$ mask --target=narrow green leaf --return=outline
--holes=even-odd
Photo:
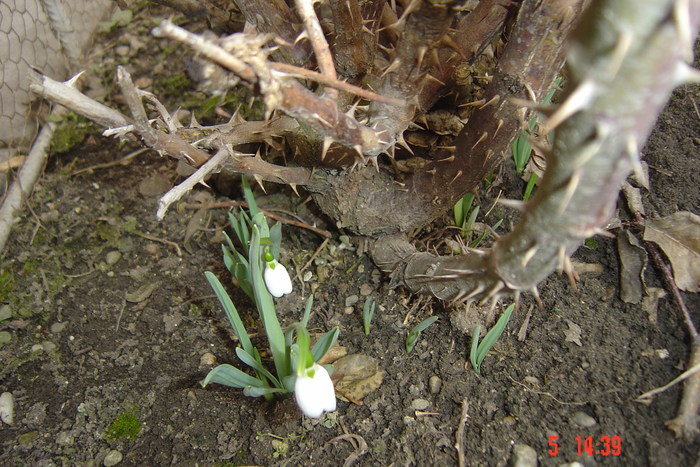
[[[255,299],[268,339],[278,377],[282,378],[291,373],[285,347],[285,338],[276,314],[273,298],[267,289],[263,278],[262,259],[262,250],[260,244],[261,235],[268,237],[269,233],[263,213],[258,213],[254,218],[249,254],[251,278]]]
[[[511,303],[499,318],[495,325],[488,331],[483,340],[478,346],[475,357],[476,363],[475,369],[480,375],[480,368],[481,364],[490,350],[500,337],[509,321],[515,306],[516,305]]]
[[[228,234],[224,231],[222,231],[225,241],[228,246],[229,250],[235,250],[235,248],[231,239]],[[229,213],[229,219],[234,218],[232,219],[236,219],[233,217],[232,213]],[[224,247],[224,245],[221,246]]]
[[[502,224],[503,220],[504,219],[502,219],[498,221],[491,227],[490,231],[489,229],[485,229],[477,239],[470,243],[469,242],[469,247],[472,248],[477,248],[487,235],[494,231]]]
[[[240,220],[242,227],[241,229],[245,239],[245,243],[243,245],[244,249],[249,245],[251,237],[251,232],[253,223],[251,217],[248,212],[247,212],[242,208],[240,208]]]
[[[245,199],[248,205],[248,209],[251,214],[251,217],[254,218],[260,211],[258,207],[251,189],[246,176],[242,176],[242,186]]]
[[[212,272],[205,272],[205,276],[210,284],[223,308],[236,335],[244,350],[250,354],[253,350],[253,346],[248,335],[245,327],[233,303],[218,279]]]
[[[523,198],[524,201],[528,201],[535,186],[538,179],[538,178],[537,174],[533,173],[531,173],[530,177],[528,180],[528,182],[524,191]]]
[[[481,327],[482,326],[478,325],[473,328],[470,355],[470,361],[475,371],[480,375],[480,364],[477,360],[477,351],[480,337]]]
[[[313,305],[313,294],[311,294],[307,300],[305,308],[304,314],[300,323],[301,323],[301,327],[308,328],[308,322],[310,317],[310,313]]]
[[[468,218],[463,227],[466,231],[470,232],[472,231],[478,215],[479,214],[480,206],[476,206],[471,212]]]
[[[263,367],[258,354],[258,358],[256,358],[250,354],[240,347],[236,347],[236,354],[241,361],[252,368],[257,372],[265,377],[273,386],[277,387],[281,387],[279,382],[275,376],[271,374],[268,370]]]
[[[363,306],[363,326],[364,332],[367,336],[370,332],[371,321],[375,311],[376,307],[376,301],[371,297],[367,297],[367,298]]]
[[[514,142],[512,146],[512,153],[516,168],[516,173],[522,173],[530,157],[531,151],[532,149],[529,140],[529,133],[524,130]]]
[[[406,339],[406,350],[409,354],[413,349],[421,332],[438,320],[438,316],[431,316],[412,328],[408,335]]]
[[[231,365],[227,364],[223,364],[212,369],[201,383],[203,387],[210,383],[215,383],[237,388],[244,388],[248,386],[264,386],[263,382],[256,378],[245,373]]]
[[[243,221],[239,219],[230,211],[228,215],[229,222],[236,236],[241,244],[244,248],[248,245],[248,237],[246,234],[247,227],[244,225]],[[229,238],[229,245],[232,250],[236,250]]]
[[[335,342],[337,340],[339,333],[339,328],[336,326],[319,338],[312,348],[311,353],[313,357],[313,361],[316,362],[320,360],[325,355]]]
[[[283,393],[289,392],[285,389],[274,387],[246,386],[243,391],[246,396],[250,397],[254,397],[269,396],[274,394]]]
[[[463,209],[462,208],[464,204],[464,198],[460,198],[453,207],[453,212],[455,223],[458,227],[461,226],[464,219]]]

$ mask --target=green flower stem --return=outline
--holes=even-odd
[[[275,366],[276,372],[280,380],[291,373],[289,361],[285,346],[285,338],[277,317],[273,299],[266,287],[263,277],[261,240],[261,228],[263,231],[263,235],[267,234],[268,229],[263,216],[260,214],[255,216],[249,253],[249,257],[255,300],[259,310],[268,339]]]

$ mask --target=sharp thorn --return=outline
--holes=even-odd
[[[77,83],[82,76],[85,72],[86,71],[80,71],[75,75],[68,80],[64,82],[64,84],[72,88],[77,89]]]
[[[521,201],[522,200],[506,199],[499,199],[495,202],[502,205],[516,210],[522,212],[524,212],[525,208],[525,202]]]
[[[498,132],[504,124],[504,120],[500,119],[499,119],[497,123],[497,125],[496,129],[493,134],[492,138],[493,140],[496,136]]]
[[[479,100],[463,104],[458,105],[458,107],[465,107],[476,106],[480,106],[486,103],[486,100],[484,99],[479,99]]]
[[[297,184],[293,183],[289,183],[289,185],[298,197],[300,197],[300,196],[297,189]]]
[[[581,180],[582,174],[582,169],[576,169],[571,175],[567,184],[563,199],[558,209],[557,214],[562,215],[565,211],[574,195],[578,187]]]
[[[535,244],[527,250],[526,250],[521,259],[521,265],[524,269],[525,268],[529,262],[535,255],[539,247]]]
[[[405,140],[403,134],[400,134],[397,139],[397,144],[398,144],[407,150],[411,155],[415,155],[413,151],[406,141]]]
[[[500,99],[500,96],[498,95],[494,95],[494,96],[482,105],[479,108],[479,110],[483,109],[488,106],[498,103]]]
[[[401,60],[399,59],[395,59],[384,71],[380,76],[380,78],[383,78],[389,73],[395,72],[401,65]]]
[[[630,159],[633,172],[637,180],[645,189],[650,190],[648,174],[644,169],[641,163],[638,144],[633,136],[630,136],[627,141],[626,148],[626,153]]]
[[[542,301],[538,290],[536,286],[533,286],[530,290],[540,310],[544,310],[544,305]]]
[[[615,77],[620,69],[629,50],[633,42],[633,34],[628,31],[622,31],[619,36],[610,60],[610,68],[609,72],[611,80]]]
[[[597,86],[592,79],[587,79],[578,86],[542,125],[541,132],[543,136],[547,134],[568,118],[589,105],[595,96]]]
[[[328,150],[333,141],[333,139],[332,138],[327,136],[328,137],[324,137],[323,141],[322,146],[321,160],[323,161],[325,158]]]
[[[305,39],[309,40],[308,32],[305,30],[299,34],[295,40],[293,45],[295,45],[301,41],[301,40]]]
[[[482,142],[488,138],[488,132],[483,132],[477,141],[472,145],[471,149],[473,150]]]
[[[264,186],[262,177],[258,174],[254,174],[254,179],[255,179],[257,183],[263,191],[264,192],[266,193],[265,187]]]

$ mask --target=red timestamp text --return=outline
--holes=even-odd
[[[602,436],[598,437],[588,436],[587,437],[579,436],[573,439],[576,443],[577,455],[581,456],[585,454],[589,456],[597,455],[606,456],[620,456],[622,453],[622,440],[620,436]],[[550,436],[548,443],[549,448],[548,453],[552,456],[557,456],[559,453],[559,436]]]

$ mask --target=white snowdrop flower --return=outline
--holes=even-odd
[[[334,387],[331,379],[326,369],[322,366],[315,363],[312,367],[305,369],[303,373],[297,376],[294,390],[297,403],[300,408],[305,415],[312,418],[317,418],[321,416],[324,411],[331,412],[336,411],[336,401]]]
[[[292,292],[292,282],[288,272],[285,267],[274,259],[266,263],[264,274],[264,280],[269,293],[273,296],[277,298],[281,297]]]

